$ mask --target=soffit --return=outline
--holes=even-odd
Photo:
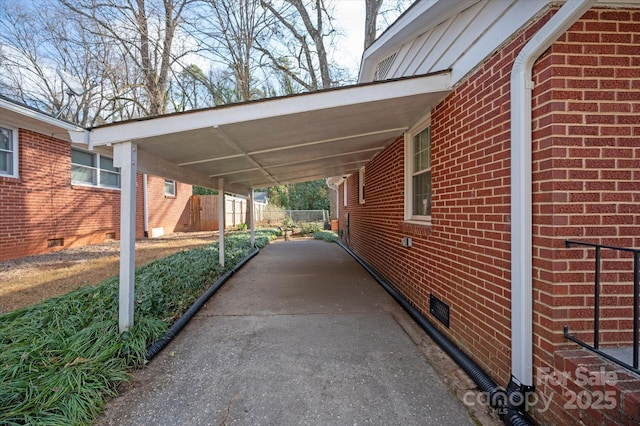
[[[137,145],[139,171],[208,187],[218,187],[218,179],[224,179],[224,190],[244,194],[250,189],[351,174],[366,164],[370,159],[427,113],[433,106],[450,92],[448,71],[435,74],[371,84],[361,85],[177,114],[166,115],[144,120],[124,122],[92,129],[88,134],[71,133],[74,141],[84,140],[92,148],[130,141]]]

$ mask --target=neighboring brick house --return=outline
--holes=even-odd
[[[564,2],[519,0],[450,1],[418,1],[364,53],[360,82],[404,77],[449,69],[454,77],[451,92],[406,133],[369,161],[361,171],[344,178],[339,186],[341,240],[386,279],[498,383],[506,387],[514,373],[514,338],[532,346],[532,377],[535,394],[530,394],[529,414],[540,424],[638,424],[640,420],[640,376],[580,347],[565,337],[562,328],[593,346],[594,310],[594,247],[566,247],[566,239],[629,248],[640,248],[640,2],[593,2],[534,59],[532,92],[531,229],[532,245],[528,244],[532,285],[529,307],[532,332],[519,336],[513,311],[522,303],[515,291],[522,277],[513,275],[512,244],[519,244],[515,218],[528,210],[511,210],[520,195],[511,185],[519,170],[511,144],[514,120],[511,76],[518,53],[563,6]],[[604,250],[602,263],[600,347],[631,346],[633,330],[633,255]],[[432,294],[449,307],[449,326],[445,326],[429,312]],[[615,372],[612,380],[602,380],[600,368]]]
[[[70,143],[68,132],[78,127],[31,109],[0,96],[0,261],[119,238],[120,205],[119,172],[113,166],[112,155],[108,150],[90,151],[86,146]],[[147,235],[183,231],[189,223],[189,200],[192,190],[190,185],[149,175],[146,179],[148,214]],[[137,213],[138,217],[136,235],[139,239],[145,236],[144,204],[144,176],[138,175]]]

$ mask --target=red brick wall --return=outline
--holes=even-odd
[[[107,232],[116,232],[119,215],[119,191],[71,186],[71,153],[69,143],[19,128],[19,178],[0,178],[1,209],[0,214],[1,231],[0,242],[0,259],[4,260],[33,254],[49,252],[63,248],[103,241]],[[64,239],[64,247],[49,247],[48,240]]]
[[[342,210],[340,228],[345,229],[345,212],[350,214],[349,245],[392,283],[439,328],[503,386],[510,379],[510,73],[515,56],[552,13],[548,14],[493,55],[431,112],[433,192],[432,224],[426,227],[403,222],[404,188],[404,144],[400,138],[366,165],[366,205],[357,204],[358,174],[353,174],[346,182],[350,206]],[[534,368],[556,368],[554,352],[577,345],[567,343],[562,334],[562,325],[582,326],[594,316],[588,306],[592,292],[593,262],[579,249],[565,249],[564,238],[595,240],[630,247],[640,247],[640,89],[640,12],[597,10],[590,12],[538,60],[534,68],[534,216]],[[450,329],[443,328],[429,313],[429,293],[434,294],[451,306]],[[555,419],[553,413],[534,411],[535,416],[546,424],[577,423],[585,414],[577,410]],[[616,305],[629,300],[623,285],[612,289],[609,304]],[[621,264],[611,262],[610,282],[629,277],[616,271]],[[408,249],[401,246],[402,236],[413,237],[413,247]],[[559,390],[541,386],[537,391],[555,392]],[[620,327],[620,321],[611,321],[610,328]],[[624,415],[614,409],[609,416]],[[562,400],[566,395],[555,394],[554,398]]]
[[[534,310],[536,317],[535,363],[537,368],[557,368],[553,353],[562,347],[575,348],[575,344],[568,344],[563,335],[563,325],[570,325],[570,333],[593,345],[594,291],[594,249],[565,248],[565,239],[632,248],[640,246],[640,11],[592,10],[586,14],[539,59],[534,70],[535,89],[533,93],[534,117],[533,125],[534,227]],[[601,346],[623,343],[631,345],[632,263],[630,256],[604,250],[602,254]],[[632,421],[624,409],[624,393],[616,390],[617,408],[595,415],[592,410],[569,410],[564,416],[602,418],[619,425]],[[567,419],[550,415],[543,418],[553,423],[564,424]],[[560,408],[568,401],[565,394],[555,400]],[[635,421],[640,421],[640,411],[636,410]]]
[[[188,230],[190,222],[190,198],[192,194],[192,186],[180,182],[176,182],[176,196],[167,196],[164,192],[164,178],[150,175],[148,177],[148,201],[150,206],[149,221],[150,233],[152,228],[156,228],[160,227],[164,228],[164,233],[182,232]]]
[[[0,261],[103,241],[114,233],[119,239],[120,194],[118,190],[71,185],[71,149],[69,143],[31,131],[19,129],[19,178],[0,177]],[[168,199],[158,199],[154,194],[164,194],[164,179],[150,178],[149,190],[151,211],[150,224],[155,227],[164,226],[167,233],[182,227],[178,223],[188,205],[188,198],[191,192],[190,185],[178,184],[177,197]],[[142,177],[138,175],[137,237],[143,237]],[[65,244],[61,247],[49,247],[49,240],[62,239]]]

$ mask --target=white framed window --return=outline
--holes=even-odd
[[[361,204],[365,204],[365,167],[363,167],[359,169],[359,190],[358,194],[359,198],[359,203]]]
[[[164,179],[164,194],[165,196],[174,197],[176,196],[176,181],[174,180],[168,179]]]
[[[113,159],[100,154],[81,150],[73,147],[71,150],[71,178],[72,184],[110,188],[120,188],[120,169],[113,166]]]
[[[17,129],[1,126],[0,127],[0,176],[18,177],[18,133]]]
[[[432,195],[431,150],[431,139],[430,116],[428,116],[407,132],[405,134],[405,220],[428,223],[431,219]]]

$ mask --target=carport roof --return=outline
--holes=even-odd
[[[88,144],[90,148],[132,141],[137,147],[138,171],[211,188],[218,187],[218,179],[223,178],[225,191],[247,194],[250,189],[350,174],[356,171],[423,116],[450,91],[450,73],[446,71],[420,76],[365,84],[167,115],[100,126],[81,132],[69,131],[73,142]]]

